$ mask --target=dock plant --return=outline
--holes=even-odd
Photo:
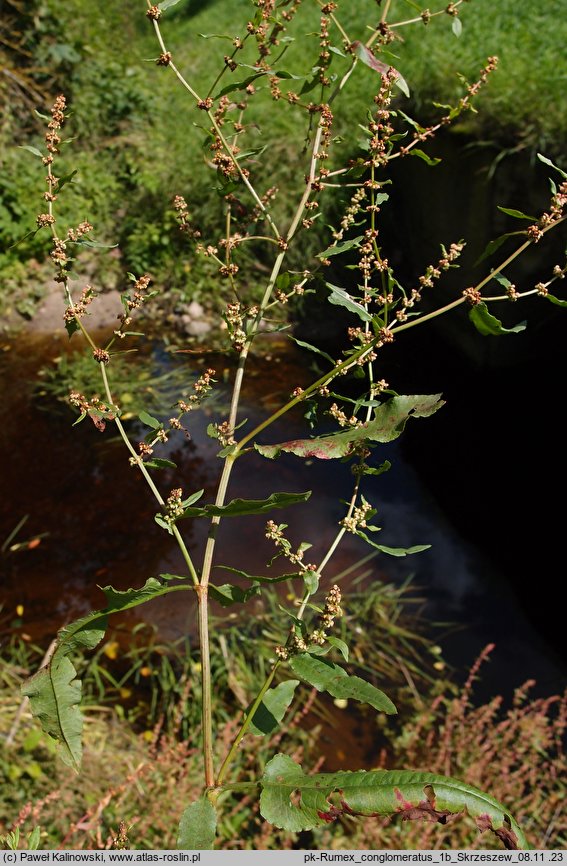
[[[333,556],[347,535],[356,535],[385,558],[418,554],[428,546],[392,547],[379,543],[378,504],[370,501],[364,483],[390,469],[379,448],[401,436],[407,423],[423,423],[443,406],[442,394],[402,394],[382,377],[381,358],[395,340],[411,349],[412,330],[464,308],[472,327],[485,336],[513,339],[526,323],[504,327],[495,310],[530,297],[565,308],[556,290],[566,272],[565,262],[550,261],[536,283],[516,285],[508,275],[513,264],[565,220],[567,174],[541,154],[552,175],[550,204],[535,217],[502,204],[513,228],[490,244],[485,255],[491,267],[480,280],[446,300],[466,240],[458,237],[441,239],[439,252],[410,286],[391,267],[380,229],[391,191],[390,164],[418,158],[434,166],[428,147],[437,133],[461,121],[496,71],[499,59],[487,57],[474,81],[461,80],[462,94],[454,105],[439,105],[437,122],[424,126],[405,111],[411,86],[396,63],[395,47],[405,27],[450,26],[449,39],[460,36],[462,0],[430,10],[418,2],[360,0],[357,25],[343,23],[341,3],[316,0],[252,0],[246,21],[218,23],[222,32],[174,53],[168,45],[168,18],[182,0],[165,0],[138,10],[155,33],[157,57],[148,75],[170,75],[171,86],[183,87],[210,173],[210,208],[219,211],[219,236],[206,238],[192,217],[191,188],[177,190],[170,206],[189,247],[215,272],[224,297],[223,326],[227,353],[234,361],[230,406],[207,430],[218,443],[216,492],[210,499],[185,476],[166,488],[160,479],[177,468],[160,450],[173,438],[191,437],[192,414],[213,393],[220,374],[209,366],[196,374],[187,354],[192,393],[176,403],[166,421],[140,411],[139,424],[146,433],[135,442],[113,391],[113,358],[138,339],[135,317],[157,290],[149,274],[131,274],[131,289],[122,294],[123,309],[112,335],[100,343],[89,327],[89,308],[98,301],[95,285],[75,288],[82,247],[97,248],[91,221],[64,227],[58,217],[57,202],[73,183],[75,171],[61,167],[62,138],[70,107],[63,93],[53,102],[43,148],[28,147],[46,171],[45,205],[37,218],[37,230],[51,233],[51,258],[66,302],[65,323],[70,339],[83,338],[101,377],[96,395],[73,390],[68,398],[81,420],[101,430],[112,424],[121,438],[133,472],[140,473],[155,504],[155,520],[179,550],[185,567],[177,574],[145,575],[127,591],[104,586],[105,606],[62,628],[48,664],[28,680],[23,689],[44,729],[58,741],[60,758],[79,772],[81,763],[81,684],[73,663],[73,652],[94,648],[103,639],[109,616],[177,592],[180,603],[197,608],[203,721],[196,733],[202,748],[202,795],[183,807],[177,835],[180,849],[213,849],[219,812],[232,797],[258,798],[262,818],[284,831],[299,832],[354,816],[369,822],[380,818],[448,823],[456,814],[467,813],[481,831],[492,831],[508,849],[529,847],[529,840],[504,803],[458,779],[431,772],[427,767],[314,773],[283,752],[274,755],[254,778],[233,776],[237,753],[283,725],[300,682],[341,701],[360,701],[380,714],[396,714],[394,703],[377,685],[349,672],[349,646],[335,631],[348,600],[333,575]],[[241,614],[259,594],[275,592],[281,582],[291,587],[281,604],[281,637],[262,687],[239,719],[231,744],[220,754],[225,740],[213,726],[215,689],[210,662],[210,600]],[[304,294],[315,290],[351,321],[344,346],[333,352],[295,339],[318,366],[309,384],[289,383],[289,396],[254,425],[242,417],[241,399],[250,357],[275,331],[294,340],[287,310]],[[273,462],[285,454],[299,461],[349,462],[352,470],[351,491],[338,491],[344,511],[324,556],[309,560],[309,489],[270,492],[260,499],[230,497],[233,475],[246,472],[251,454]],[[278,190],[266,183],[273,155],[269,128],[258,130],[253,107],[267,100],[271,112],[288,111],[301,135],[290,161],[285,201],[296,200],[291,213],[278,207]],[[238,569],[228,565],[219,538],[220,523],[264,514],[266,523],[257,543],[266,546],[266,559],[284,567],[253,575],[244,560]],[[353,79],[362,67],[372,85],[366,110],[347,143],[339,119]],[[219,72],[207,89],[193,82],[191,70],[198,52],[219,51]],[[304,438],[273,438],[272,428],[299,407],[313,425]],[[303,510],[306,539],[297,543],[277,514],[282,509]],[[208,536],[199,561],[188,542],[191,521],[208,522]],[[301,18],[307,6],[319,8],[317,33],[307,33]],[[315,224],[324,244],[313,254],[311,238]],[[317,431],[317,417],[325,419],[325,432]]]

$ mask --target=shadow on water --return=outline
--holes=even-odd
[[[58,627],[104,603],[98,586],[110,584],[119,589],[142,585],[147,578],[164,572],[184,574],[183,563],[168,535],[153,522],[157,508],[143,480],[128,464],[127,455],[110,424],[102,434],[87,420],[74,430],[72,415],[46,411],[33,395],[39,367],[61,353],[63,345],[52,339],[28,339],[4,345],[0,363],[5,388],[1,406],[0,443],[3,495],[0,502],[0,538],[3,542],[23,516],[30,515],[17,541],[47,533],[38,545],[1,557],[3,618],[12,618],[17,605],[24,605],[24,630],[47,643]],[[497,651],[482,677],[486,692],[506,691],[533,676],[545,693],[563,686],[563,670],[542,636],[531,628],[505,577],[453,528],[394,443],[381,449],[379,460],[391,459],[393,470],[369,482],[366,496],[378,509],[382,544],[397,546],[430,543],[431,550],[405,560],[382,556],[373,562],[373,580],[403,582],[411,572],[427,600],[426,613],[431,621],[451,622],[444,644],[448,662],[468,666],[488,641],[497,643]],[[308,559],[318,561],[333,539],[344,510],[340,500],[349,496],[351,481],[349,465],[315,460],[303,462],[288,454],[273,462],[249,453],[236,467],[228,497],[264,498],[274,491],[314,491],[307,504],[278,512],[275,518],[290,525],[289,536],[295,544],[305,539],[314,544]],[[276,343],[271,354],[252,359],[240,416],[254,423],[276,407],[292,383],[305,384],[309,361],[295,349]],[[167,455],[180,467],[174,477],[168,469],[159,476],[162,492],[182,483],[185,495],[204,487],[204,501],[211,501],[220,463],[217,458],[218,443],[206,435],[211,418],[199,410],[190,419],[191,441],[180,435],[169,443]],[[262,575],[274,551],[264,536],[265,516],[223,520],[219,536],[219,563]],[[157,626],[163,638],[174,638],[194,628],[194,604],[189,592],[183,605],[176,594],[140,609],[143,618]],[[361,540],[348,535],[327,575],[329,579],[369,552]],[[195,378],[206,365],[216,367],[220,378],[232,376],[225,357],[179,356]],[[191,551],[198,563],[207,539],[207,521],[187,521],[183,527]],[[266,441],[279,441],[307,433],[299,413],[276,424]],[[172,356],[153,345],[157,365],[173,364]],[[226,384],[220,390],[221,404],[229,389]]]

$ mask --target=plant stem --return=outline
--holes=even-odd
[[[222,764],[217,777],[216,784],[221,785],[227,770],[237,750],[240,743],[253,719],[253,717],[261,702],[265,694],[268,690],[280,665],[280,661],[276,661],[251,707],[227,755]]]
[[[114,421],[121,437],[131,455],[135,460],[138,467],[156,499],[161,506],[165,505],[165,501],[161,495],[142,460],[133,447],[119,417],[115,417]],[[171,528],[174,536],[179,546],[193,583],[196,586],[199,582],[195,567],[182,536],[177,527],[173,524]],[[111,405],[115,405],[109,384],[108,377],[105,365],[101,362],[100,368],[106,395],[108,401]]]
[[[201,584],[196,587],[198,602],[198,617],[201,667],[202,695],[203,758],[204,764],[205,787],[209,788],[214,786],[213,744],[212,727],[212,684],[210,658],[209,624],[208,619],[208,587]]]

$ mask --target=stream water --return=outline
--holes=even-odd
[[[73,417],[37,395],[38,369],[65,351],[65,344],[52,338],[27,337],[1,344],[0,371],[4,385],[0,411],[0,457],[2,485],[0,504],[0,541],[4,541],[23,517],[28,517],[12,544],[45,534],[38,542],[13,552],[6,548],[1,558],[1,616],[6,627],[15,618],[16,605],[24,605],[22,630],[46,644],[58,627],[104,603],[98,586],[110,584],[119,589],[141,585],[147,577],[165,572],[177,573],[183,567],[169,536],[153,522],[157,508],[143,481],[128,464],[127,453],[110,425],[102,434],[87,420],[73,429]],[[372,580],[402,582],[410,573],[426,599],[426,615],[433,621],[449,623],[443,645],[448,662],[468,666],[487,642],[497,643],[491,663],[483,669],[483,687],[487,693],[507,692],[532,676],[546,695],[564,686],[565,674],[561,659],[530,623],[506,575],[459,534],[403,456],[397,443],[383,447],[379,457],[394,464],[387,474],[369,481],[366,496],[378,509],[382,544],[400,546],[429,543],[432,549],[412,557],[397,559],[381,555],[372,562]],[[264,498],[274,491],[314,491],[308,504],[276,513],[276,518],[289,524],[290,539],[314,543],[308,559],[320,559],[334,536],[351,486],[349,466],[336,462],[302,461],[288,454],[273,462],[252,453],[237,464],[228,497]],[[305,384],[310,361],[297,350],[275,342],[270,352],[251,360],[240,416],[254,422],[276,407],[282,395],[289,393],[290,383]],[[191,441],[182,436],[169,443],[167,456],[179,465],[179,476],[160,475],[164,492],[182,481],[185,495],[204,487],[204,501],[210,501],[218,471],[218,443],[205,434],[211,415],[198,411],[191,416]],[[219,539],[220,563],[262,574],[274,551],[263,537],[265,516],[222,521]],[[143,619],[156,625],[164,638],[177,637],[193,626],[193,614],[172,595],[143,608]],[[225,358],[169,354],[157,343],[147,347],[156,372],[183,363],[191,380],[206,366],[216,367],[220,379],[230,380],[232,371]],[[349,535],[339,548],[329,578],[368,553],[368,546]],[[307,433],[300,413],[274,426],[269,441],[279,441]],[[186,522],[190,549],[198,561],[206,539],[207,521]],[[220,388],[220,402],[228,392],[228,383]]]

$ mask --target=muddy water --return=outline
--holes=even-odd
[[[148,577],[167,572],[183,574],[183,563],[169,536],[153,522],[157,506],[141,477],[129,466],[126,451],[110,425],[102,434],[87,420],[73,429],[73,415],[49,410],[34,394],[39,368],[65,350],[66,343],[39,336],[1,345],[0,362],[3,390],[0,411],[0,456],[2,495],[0,502],[0,545],[25,515],[29,517],[14,542],[43,538],[16,552],[7,551],[0,559],[2,618],[4,628],[14,620],[17,605],[24,605],[23,630],[46,643],[60,626],[105,603],[98,586],[110,584],[119,589],[141,585]],[[367,496],[378,509],[382,543],[394,546],[431,543],[431,550],[406,560],[382,557],[373,561],[371,580],[403,581],[410,573],[426,594],[429,617],[454,623],[444,644],[449,661],[469,665],[486,642],[495,641],[498,649],[484,679],[487,692],[506,691],[533,675],[546,693],[562,687],[563,674],[541,636],[530,628],[504,577],[456,534],[394,444],[383,448],[379,458],[393,461],[393,470],[370,483]],[[296,543],[305,539],[314,545],[308,559],[318,561],[332,540],[344,510],[339,501],[348,497],[351,483],[348,466],[322,461],[303,462],[288,454],[273,462],[251,453],[236,465],[228,497],[264,498],[274,491],[314,491],[308,504],[276,513],[275,518],[290,524],[289,537]],[[306,384],[310,359],[276,342],[265,356],[252,359],[240,415],[252,424],[274,409],[293,384]],[[211,501],[220,466],[217,443],[205,434],[212,415],[196,411],[191,418],[191,442],[180,435],[167,446],[166,456],[178,463],[179,472],[172,476],[168,470],[157,475],[163,494],[182,484],[185,495],[204,487],[203,501]],[[274,551],[263,537],[264,516],[224,520],[219,532],[218,563],[262,574]],[[194,604],[190,593],[164,598],[135,612],[158,627],[164,638],[176,637],[194,628]],[[223,383],[219,387],[217,409],[222,408],[232,374],[227,358],[195,356],[167,356],[161,347],[151,347],[160,363],[185,363],[189,377],[196,377],[205,366],[215,366]],[[348,536],[327,573],[330,579],[369,551],[362,541]],[[209,528],[204,520],[181,524],[192,554],[199,563]],[[275,426],[264,441],[278,441],[308,434],[300,413]],[[219,572],[217,582],[227,582],[226,573]]]

